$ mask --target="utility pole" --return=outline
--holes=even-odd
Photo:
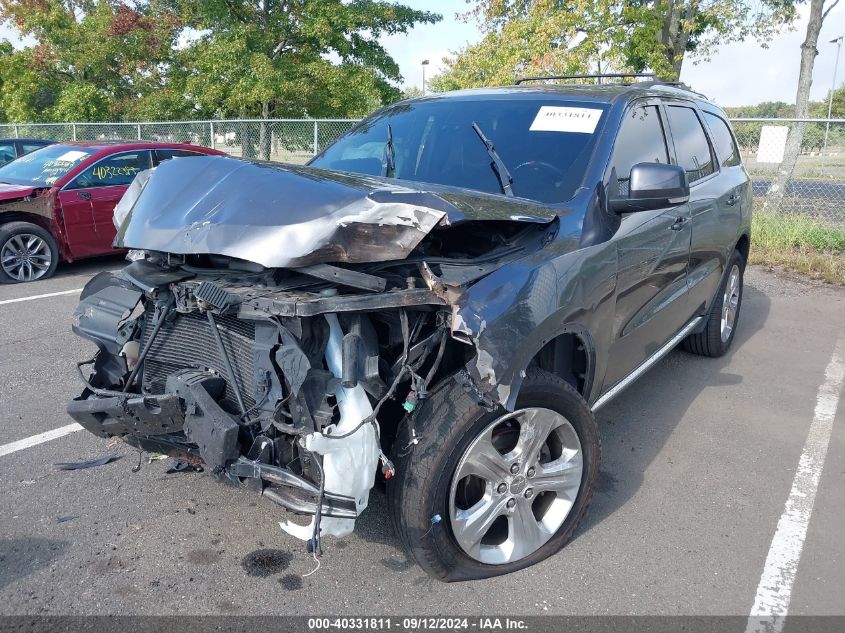
[[[426,89],[425,70],[427,65],[429,65],[429,60],[428,59],[421,61],[422,71],[422,93],[424,97],[426,93]]]
[[[829,42],[837,44],[837,53],[834,68],[833,79],[829,99],[829,104],[827,116],[828,120],[831,118],[832,108],[832,103],[834,92],[835,91],[839,57],[844,35],[839,36]],[[826,125],[824,140],[823,151],[826,151],[827,147],[830,122],[828,121]]]

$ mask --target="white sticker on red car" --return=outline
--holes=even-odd
[[[593,108],[550,106],[542,106],[535,117],[529,129],[533,131],[567,132],[592,134],[604,110]]]
[[[66,152],[54,160],[58,161],[75,162],[87,156],[88,156],[88,152],[71,150]]]

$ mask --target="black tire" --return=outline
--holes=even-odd
[[[712,304],[707,322],[702,331],[689,335],[682,343],[682,348],[686,351],[697,355],[709,357],[719,357],[725,354],[731,345],[735,336],[742,306],[743,286],[745,263],[744,259],[738,251],[734,252],[728,263],[727,273],[721,283]],[[727,338],[723,340],[721,324],[727,286],[734,266],[738,268],[739,279],[738,294],[738,301],[732,327]]]
[[[490,412],[477,404],[476,399],[465,390],[457,380],[448,379],[435,390],[419,409],[413,423],[419,443],[409,449],[411,424],[404,424],[394,444],[396,476],[388,481],[388,496],[393,524],[406,549],[416,562],[432,577],[447,582],[486,578],[514,572],[537,563],[559,551],[570,539],[585,513],[594,491],[600,467],[601,443],[593,415],[586,401],[565,381],[545,371],[531,367],[527,372],[517,400],[517,409],[528,407],[544,407],[563,415],[574,429],[581,444],[583,461],[582,478],[575,502],[560,527],[547,542],[531,554],[519,560],[503,564],[486,564],[469,557],[458,544],[452,532],[448,507],[452,478],[466,449],[489,424],[506,413],[502,408]],[[432,520],[437,514],[441,521]]]
[[[29,280],[25,279],[21,280],[12,276],[0,265],[0,283],[22,283],[49,278],[54,274],[60,257],[58,245],[50,232],[39,226],[28,222],[16,221],[0,225],[0,254],[9,240],[19,235],[34,235],[41,239],[49,250],[50,258],[49,267],[37,279]]]

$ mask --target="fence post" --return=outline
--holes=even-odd
[[[138,140],[142,140],[141,126],[140,122],[138,125],[137,123],[137,138]]]
[[[77,140],[77,130],[76,123],[72,123],[71,125],[72,129],[72,140],[75,141]]]
[[[210,143],[209,145],[211,149],[216,149],[215,147],[215,143],[214,122],[212,121],[209,122],[210,138]]]
[[[319,150],[318,129],[318,121],[316,120],[314,121],[313,140],[313,155],[316,156]]]
[[[15,134],[15,138],[19,138],[20,137],[19,132],[19,128],[17,124],[14,125]]]

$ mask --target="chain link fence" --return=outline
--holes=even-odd
[[[732,123],[744,162],[752,177],[756,211],[804,218],[845,229],[845,120],[746,119],[733,119]],[[27,137],[59,140],[130,140],[134,139],[191,143],[215,148],[235,156],[285,162],[303,163],[348,131],[358,121],[346,119],[272,119],[268,120],[235,120],[109,123],[0,124],[0,137]],[[783,197],[773,204],[767,196],[783,160],[786,139],[791,126],[804,125],[803,143],[792,178],[786,184]]]
[[[215,148],[235,156],[284,162],[303,163],[349,130],[358,121],[342,119],[270,119],[266,120],[234,120],[113,123],[0,124],[0,137],[52,139],[57,141],[144,140],[190,143]]]
[[[744,163],[752,178],[756,213],[767,213],[795,216],[838,227],[845,227],[845,121],[839,120],[755,119],[733,119],[732,124]],[[782,197],[770,195],[783,162],[788,134],[798,124],[804,128],[802,143],[792,176],[785,184]]]

